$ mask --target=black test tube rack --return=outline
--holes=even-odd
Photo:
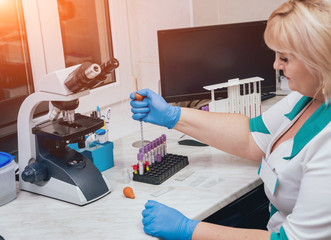
[[[167,154],[163,157],[161,162],[156,162],[153,164],[149,166],[149,171],[145,171],[143,175],[141,175],[138,173],[133,173],[133,180],[135,181],[156,185],[158,185],[162,183],[179,171],[189,164],[187,156],[172,154]]]

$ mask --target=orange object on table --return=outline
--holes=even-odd
[[[134,199],[135,197],[133,190],[131,187],[126,187],[123,189],[123,193],[125,197],[129,198]]]

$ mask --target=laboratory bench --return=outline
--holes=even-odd
[[[145,234],[143,230],[142,217],[141,213],[147,200],[155,200],[177,209],[189,218],[214,222],[223,214],[220,210],[229,208],[233,203],[255,191],[261,187],[262,182],[257,174],[259,163],[236,157],[228,154],[209,146],[184,146],[178,144],[178,140],[183,139],[183,134],[177,131],[144,123],[144,139],[151,141],[163,134],[167,135],[167,152],[175,154],[188,156],[189,165],[184,168],[160,185],[154,185],[133,181],[128,178],[128,172],[132,174],[132,165],[137,163],[137,157],[138,149],[131,144],[140,140],[140,131],[114,141],[114,167],[104,172],[112,188],[112,192],[100,199],[84,206],[80,206],[17,189],[17,198],[11,202],[0,207],[0,234],[5,240],[35,239],[77,239],[81,240],[86,239],[156,239]],[[132,187],[135,195],[135,199],[126,198],[123,194],[123,189],[126,185]],[[277,99],[273,100],[268,103],[273,103]]]

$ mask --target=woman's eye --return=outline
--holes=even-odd
[[[288,58],[283,57],[279,57],[280,61],[287,63],[288,62]]]

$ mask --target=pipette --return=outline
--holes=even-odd
[[[144,144],[143,129],[143,123],[141,119],[140,123],[141,133],[141,143],[142,153],[144,157]],[[137,101],[143,101],[144,98],[145,97],[135,92],[135,96]]]

